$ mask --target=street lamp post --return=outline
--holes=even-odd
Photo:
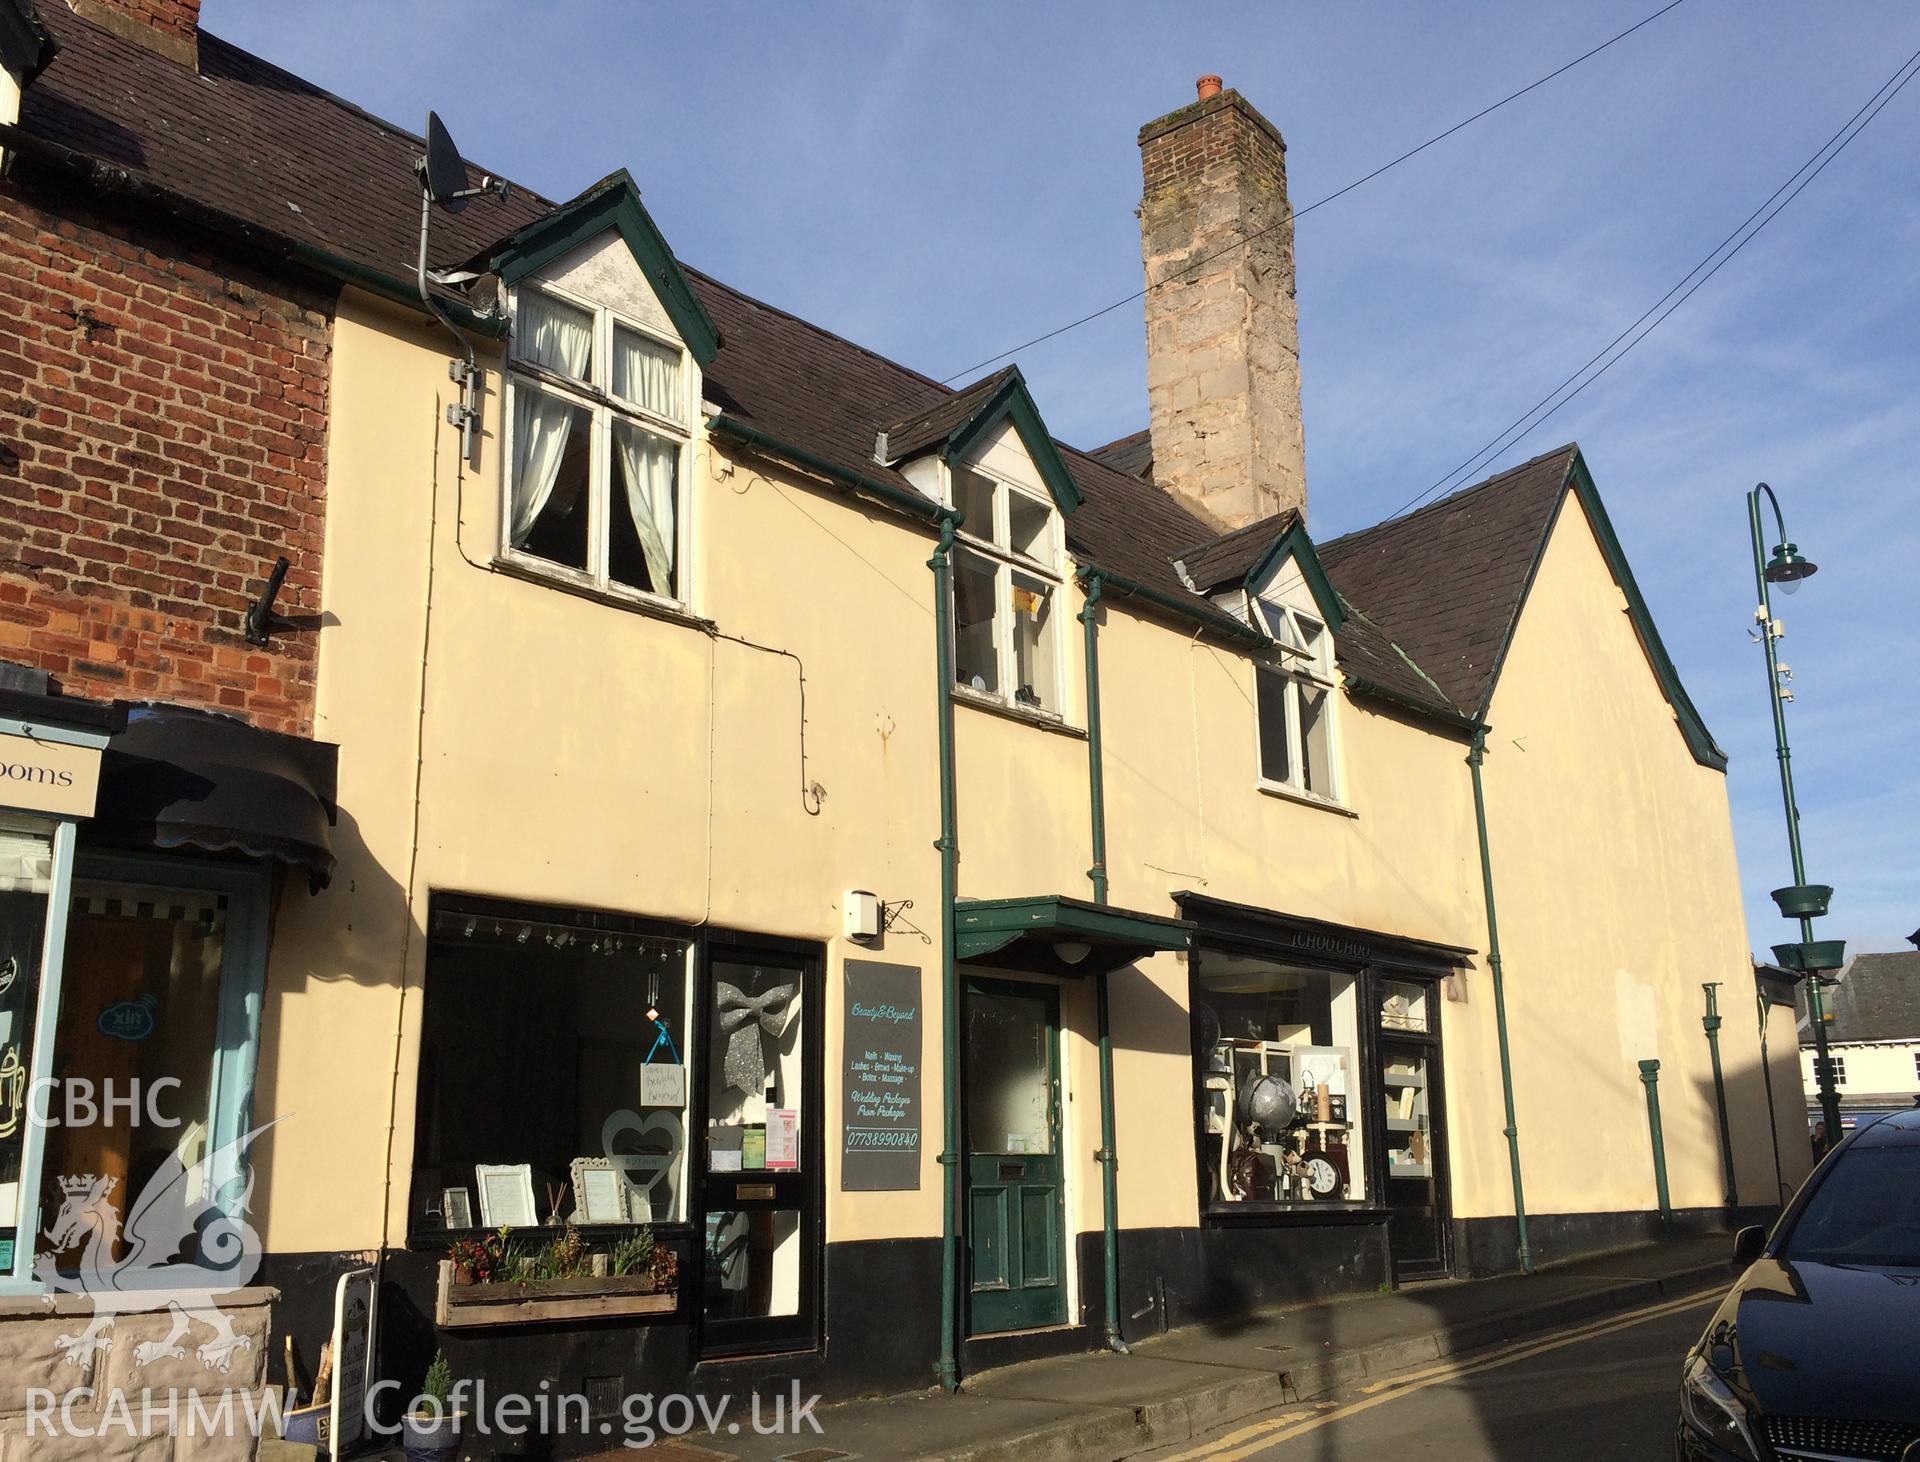
[[[1773,946],[1777,961],[1805,978],[1809,1021],[1813,1027],[1816,1049],[1815,1075],[1829,1143],[1840,1136],[1839,1100],[1829,1053],[1821,987],[1824,972],[1841,966],[1844,942],[1814,940],[1813,919],[1826,913],[1832,889],[1806,881],[1784,708],[1791,695],[1785,672],[1778,662],[1776,643],[1784,632],[1771,611],[1771,585],[1779,585],[1783,593],[1792,594],[1818,567],[1803,557],[1788,538],[1778,500],[1769,485],[1762,481],[1747,495],[1756,585],[1760,601],[1756,614],[1764,651],[1794,883],[1771,893],[1783,916],[1799,919],[1801,942]],[[1779,536],[1769,558],[1765,549],[1760,499],[1763,493],[1772,508]]]

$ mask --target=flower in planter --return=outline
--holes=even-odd
[[[506,1228],[482,1238],[465,1238],[453,1241],[448,1247],[447,1256],[454,1268],[456,1281],[465,1284],[482,1284],[496,1282],[502,1278],[506,1263]]]
[[[655,1246],[651,1254],[648,1272],[656,1292],[671,1292],[676,1286],[679,1266],[677,1256],[673,1250],[664,1246]]]
[[[576,1226],[570,1222],[548,1248],[548,1259],[555,1278],[575,1278],[587,1271],[588,1247]]]

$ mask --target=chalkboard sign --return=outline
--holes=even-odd
[[[863,960],[846,960],[844,971],[845,992],[841,1188],[849,1191],[914,1190],[920,1187],[922,1002],[921,972],[918,968]]]

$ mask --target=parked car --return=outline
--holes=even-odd
[[[1735,1262],[1745,1268],[1684,1363],[1676,1454],[1684,1462],[1804,1462],[1808,1459],[1871,1459],[1875,1462],[1916,1462],[1920,1457],[1920,1109],[1863,1120],[1818,1166],[1769,1234],[1759,1227],[1744,1228],[1735,1236]]]

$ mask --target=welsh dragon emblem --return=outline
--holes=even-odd
[[[54,1254],[44,1252],[35,1262],[35,1276],[47,1286],[47,1304],[62,1294],[91,1300],[95,1318],[80,1335],[60,1334],[55,1345],[69,1363],[85,1366],[114,1344],[108,1332],[116,1315],[171,1310],[174,1321],[166,1337],[134,1346],[134,1364],[143,1367],[163,1357],[182,1358],[191,1321],[198,1321],[214,1333],[194,1352],[206,1367],[227,1372],[235,1353],[253,1345],[212,1302],[212,1295],[248,1284],[260,1265],[261,1245],[257,1233],[243,1220],[253,1183],[244,1155],[270,1122],[209,1153],[189,1167],[170,1153],[121,1215],[110,1200],[118,1179],[87,1174],[60,1178],[63,1202],[44,1234],[57,1251],[82,1243],[80,1261],[63,1270]],[[236,1193],[230,1204],[219,1201],[222,1193]]]

